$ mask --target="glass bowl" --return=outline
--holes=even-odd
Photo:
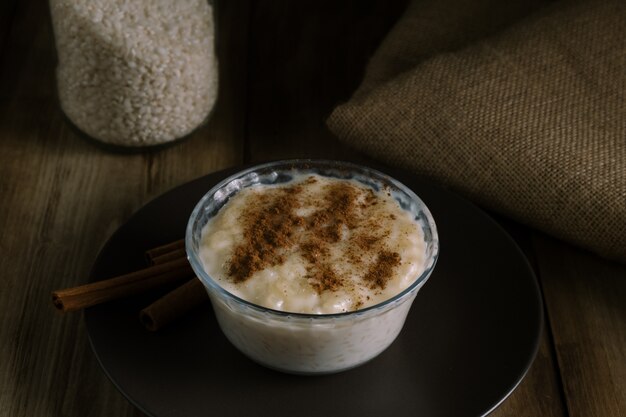
[[[186,250],[190,264],[208,292],[220,328],[231,343],[249,358],[269,368],[294,374],[322,374],[343,371],[365,363],[383,352],[398,336],[417,293],[430,276],[436,263],[439,251],[438,235],[433,217],[421,199],[407,187],[385,174],[369,168],[345,162],[321,160],[286,160],[257,165],[242,171],[220,182],[203,196],[192,212],[186,230]],[[408,288],[384,302],[358,310],[333,314],[303,314],[275,310],[251,303],[225,290],[205,270],[199,255],[203,227],[240,189],[260,184],[280,184],[289,182],[295,177],[303,174],[315,174],[326,177],[354,180],[377,191],[385,187],[404,210],[408,210],[421,227],[424,235],[426,254],[423,271]]]

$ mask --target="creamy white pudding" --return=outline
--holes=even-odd
[[[338,372],[357,366],[377,356],[393,342],[401,330],[415,296],[432,272],[438,255],[438,236],[432,216],[422,201],[408,188],[382,173],[367,168],[345,163],[307,160],[269,163],[248,169],[225,180],[207,193],[194,209],[187,227],[186,245],[191,265],[207,289],[220,327],[228,339],[244,354],[265,366],[290,373],[313,374]]]
[[[421,227],[386,190],[375,191],[355,181],[330,178],[317,175],[296,176],[290,183],[278,185],[258,185],[243,189],[229,200],[204,227],[199,255],[207,273],[229,292],[252,303],[272,309],[295,313],[330,314],[357,310],[377,304],[398,294],[416,280],[424,269],[425,245]]]

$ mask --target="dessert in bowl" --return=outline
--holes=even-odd
[[[220,328],[233,345],[250,358],[265,366],[288,373],[315,374],[339,372],[365,363],[385,350],[397,338],[418,291],[431,275],[438,256],[439,244],[434,219],[425,204],[408,188],[385,174],[369,168],[343,162],[316,160],[293,160],[268,163],[246,169],[222,181],[205,194],[192,212],[186,231],[186,249],[190,263],[209,294]]]

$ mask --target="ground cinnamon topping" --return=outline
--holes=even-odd
[[[319,293],[338,290],[344,286],[345,278],[334,269],[330,254],[332,245],[349,236],[349,250],[345,255],[349,262],[358,266],[367,260],[369,267],[354,268],[364,274],[361,278],[372,288],[384,289],[388,280],[393,277],[394,270],[400,263],[399,253],[390,251],[384,244],[388,233],[380,227],[383,213],[379,219],[366,214],[368,209],[378,203],[378,198],[372,190],[358,187],[350,182],[344,181],[324,185],[323,194],[307,195],[304,185],[317,182],[313,176],[301,183],[284,187],[269,187],[258,193],[238,218],[243,226],[243,241],[235,248],[227,264],[227,273],[236,284],[245,281],[257,272],[266,268],[282,264],[286,254],[296,250],[307,264],[305,277],[310,285]],[[298,211],[303,207],[318,207],[313,211]],[[363,304],[363,300],[355,300],[355,308]]]
[[[372,289],[377,288],[384,289],[388,281],[393,274],[394,268],[400,265],[401,258],[397,252],[385,251],[381,251],[378,255],[377,261],[371,266],[368,272],[364,277],[365,281],[369,282]]]
[[[353,242],[359,249],[367,251],[371,249],[380,241],[381,237],[373,235],[361,234],[354,237]]]
[[[294,186],[282,189],[272,198],[266,195],[260,196],[256,204],[246,209],[242,214],[240,219],[245,225],[243,243],[235,248],[228,264],[228,275],[236,282],[242,282],[249,278],[256,272],[283,263],[284,250],[293,246],[295,242],[293,236],[295,230],[302,225],[303,220],[293,214],[293,210],[298,206],[296,195],[302,191],[301,187]]]
[[[335,291],[343,286],[343,281],[333,270],[328,264],[321,264],[309,269],[310,273],[307,276],[310,283],[317,292],[320,293],[327,290]]]

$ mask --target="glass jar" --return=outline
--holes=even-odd
[[[62,110],[75,126],[90,137],[108,144],[129,147],[142,147],[167,143],[188,135],[207,120],[215,104],[218,88],[218,71],[215,43],[213,2],[205,0],[49,0],[58,60],[56,75],[59,99]]]

